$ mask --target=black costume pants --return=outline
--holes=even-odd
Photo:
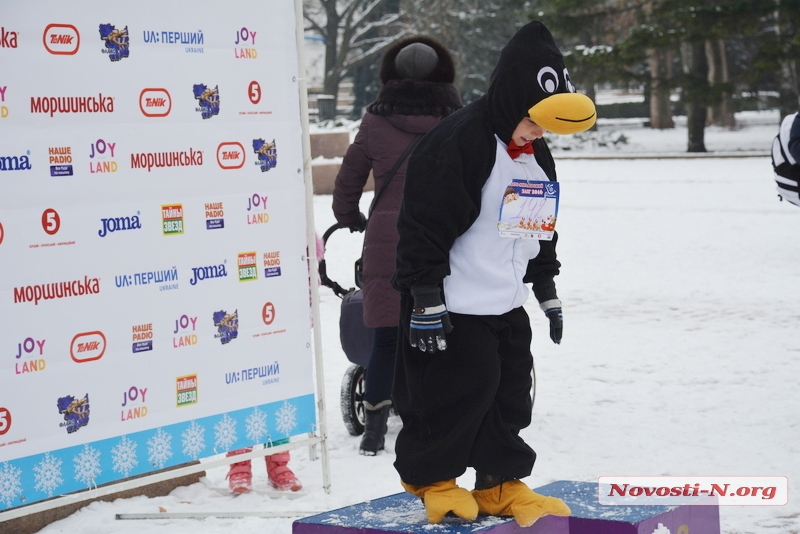
[[[532,404],[531,393],[532,378],[531,331],[528,315],[522,307],[499,316],[480,316],[449,313],[454,330],[446,335],[447,350],[424,354],[409,345],[408,332],[413,298],[404,294],[401,299],[401,333],[399,337],[393,398],[397,410],[404,423],[397,439],[395,467],[404,482],[415,485],[425,485],[458,477],[470,466],[480,473],[508,478],[523,478],[530,475],[537,454],[519,436],[519,431],[530,424]]]

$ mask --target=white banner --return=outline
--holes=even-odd
[[[281,0],[104,2],[81,1],[3,2],[0,13],[0,283],[0,509],[10,508],[253,444],[270,443],[313,431],[316,424],[311,343],[301,116],[298,92],[295,5]]]

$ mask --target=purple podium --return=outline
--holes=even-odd
[[[436,525],[428,523],[421,500],[407,493],[397,494],[308,517],[295,521],[292,528],[293,534],[384,534],[388,533],[421,534],[502,534],[664,534],[720,534],[719,507],[714,505],[648,506],[607,506],[599,504],[597,483],[567,481],[559,481],[534,489],[538,493],[562,498],[570,507],[572,515],[568,517],[543,516],[530,527],[520,527],[512,518],[483,516],[472,522],[448,517],[441,523]]]

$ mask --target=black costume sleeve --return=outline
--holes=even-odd
[[[488,126],[481,121],[478,106],[467,106],[441,122],[424,137],[412,154],[407,168],[403,196],[397,223],[399,238],[397,249],[397,267],[392,286],[406,294],[415,285],[440,285],[443,279],[450,274],[449,252],[455,240],[473,224],[480,211],[481,191],[494,165],[496,150],[496,141]]]
[[[793,122],[790,133],[788,144],[788,149],[795,161],[800,162],[800,113],[798,113]]]
[[[523,278],[523,282],[532,284],[534,294],[538,302],[542,303],[557,298],[554,277],[559,274],[561,265],[557,258],[556,249],[559,234],[555,232],[552,241],[540,241],[540,251],[536,258],[529,261],[526,273]],[[551,181],[556,181],[555,163],[544,139],[534,141],[534,150],[537,161]]]

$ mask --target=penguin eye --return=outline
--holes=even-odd
[[[563,72],[564,76],[564,78],[566,81],[566,85],[569,90],[569,91],[574,93],[576,90],[574,86],[571,82],[570,76],[567,69],[565,68]]]
[[[550,67],[542,67],[537,76],[537,80],[541,88],[547,93],[554,93],[558,87],[559,80],[556,71]]]

